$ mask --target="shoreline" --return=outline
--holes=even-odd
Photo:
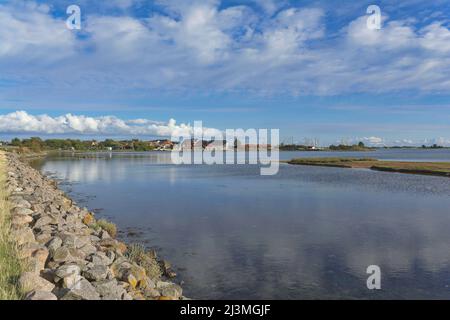
[[[93,212],[79,207],[62,191],[57,186],[55,180],[46,177],[26,163],[16,154],[2,152],[5,158],[7,185],[9,193],[8,200],[11,205],[11,235],[17,246],[20,258],[27,266],[26,271],[22,273],[18,280],[18,285],[26,300],[179,300],[186,299],[182,294],[182,288],[170,280],[175,276],[167,261],[158,259],[155,252],[146,250],[142,245],[134,244],[128,245],[115,239],[116,226],[104,220],[96,220]]]
[[[316,166],[355,169],[366,169],[378,171],[407,174],[423,175],[427,175],[445,177],[450,177],[450,163],[446,162],[420,162],[388,161],[366,158],[297,158],[299,159],[294,159],[284,162],[293,165]]]

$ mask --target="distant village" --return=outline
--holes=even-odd
[[[33,137],[24,139],[15,138],[8,142],[1,142],[0,145],[6,148],[16,148],[25,151],[31,151],[36,152],[48,150],[77,151],[169,151],[175,148],[179,150],[212,150],[223,151],[236,149],[250,151],[248,150],[272,149],[271,144],[243,144],[236,138],[234,143],[230,143],[226,140],[210,140],[186,139],[179,143],[166,139],[159,139],[146,141],[137,139],[127,140],[119,140],[107,139],[102,141],[92,140],[66,139],[48,139],[44,140],[38,137]]]

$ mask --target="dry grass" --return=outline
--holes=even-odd
[[[142,244],[131,244],[128,249],[126,253],[127,258],[134,262],[145,269],[147,275],[152,279],[159,279],[162,275],[160,266],[159,265],[154,254],[147,252],[145,248]]]
[[[100,228],[108,232],[108,233],[111,237],[115,238],[117,234],[117,228],[115,224],[104,219],[100,219],[95,222],[95,227],[93,228]]]
[[[11,238],[10,229],[11,231],[10,218],[10,206],[7,200],[6,179],[6,159],[4,153],[0,151],[0,300],[15,300],[23,298],[17,282],[20,275],[24,269],[24,266],[19,259],[17,246]]]
[[[288,163],[296,165],[327,166],[331,167],[354,168],[362,168],[383,171],[416,174],[444,176],[450,177],[450,163],[442,162],[419,162],[385,161],[367,158],[356,159],[354,158],[302,158],[298,159],[294,159],[288,162]]]

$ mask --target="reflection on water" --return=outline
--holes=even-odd
[[[265,298],[450,298],[450,182],[449,178],[408,175],[359,170],[281,165],[279,174],[275,176],[260,176],[258,166],[175,166],[170,164],[170,153],[148,153],[144,154],[105,154],[83,158],[61,157],[50,158],[39,164],[42,171],[54,173],[60,178],[74,183],[70,188],[76,193],[96,196],[88,200],[89,208],[104,208],[102,214],[106,214],[124,230],[137,230],[141,232],[128,237],[128,241],[140,241],[157,248],[178,270],[187,295],[194,298]],[[380,265],[382,272],[382,290],[377,292],[366,290],[366,267],[372,264]],[[445,160],[449,152],[440,155],[437,159]],[[282,153],[282,157],[290,157],[292,153]]]

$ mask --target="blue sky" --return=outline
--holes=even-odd
[[[343,140],[350,142],[360,140],[379,145],[437,143],[450,146],[450,1],[338,1],[276,1],[268,0],[226,1],[212,0],[174,1],[117,0],[103,1],[0,1],[0,135],[7,138],[14,135],[99,136],[155,136],[171,134],[200,119],[208,128],[279,128],[282,137],[302,142],[304,138],[318,138],[323,145]],[[65,27],[66,9],[72,3],[81,7],[82,30],[69,30]],[[382,9],[382,30],[368,30],[366,8],[374,3]]]

